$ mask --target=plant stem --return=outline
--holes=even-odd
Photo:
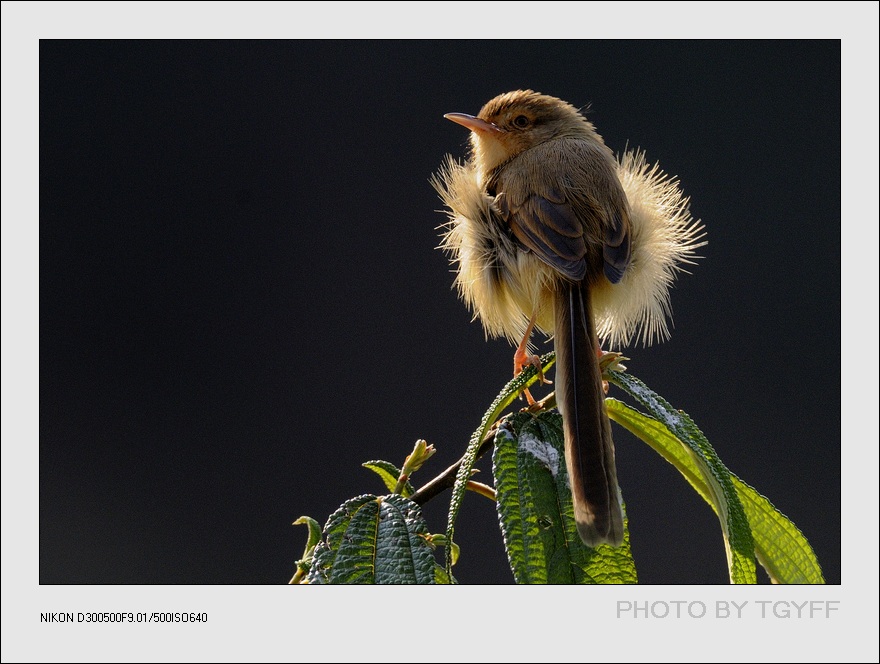
[[[454,486],[457,473],[459,468],[463,462],[463,457],[415,492],[409,499],[419,505],[423,505],[444,491]],[[496,422],[488,431],[484,437],[476,454],[476,459],[482,457],[494,443],[494,438],[498,423]],[[555,391],[526,409],[532,412],[538,412],[555,407]]]
[[[288,585],[295,584],[301,584],[304,577],[305,577],[307,570],[305,567],[298,567],[297,571],[289,582]]]
[[[423,505],[427,502],[441,493],[445,490],[454,487],[456,476],[459,468],[463,461],[463,457],[445,470],[439,475],[417,490],[409,499],[419,505]],[[480,458],[485,452],[489,450],[494,442],[494,436],[497,426],[493,426],[487,433],[477,451],[476,458]]]
[[[472,480],[468,481],[466,486],[467,490],[474,492],[485,497],[494,502],[496,502],[497,498],[495,489],[483,483]]]

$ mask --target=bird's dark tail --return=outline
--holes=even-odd
[[[575,519],[581,539],[590,547],[605,543],[620,545],[623,540],[623,517],[618,496],[614,448],[609,421],[605,407],[605,397],[598,360],[598,345],[589,291],[586,284],[565,281],[560,284],[557,291],[555,316],[556,388],[557,403],[563,417],[566,460],[573,498]]]

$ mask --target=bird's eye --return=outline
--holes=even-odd
[[[524,115],[519,115],[513,119],[513,125],[518,128],[522,129],[527,127],[530,125],[530,121],[528,117]]]

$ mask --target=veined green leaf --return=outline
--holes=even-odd
[[[649,414],[668,429],[684,446],[685,453],[692,457],[705,484],[705,490],[716,508],[722,528],[727,554],[731,583],[750,584],[756,583],[754,543],[746,514],[728,470],[720,460],[706,438],[687,414],[674,408],[634,376],[613,370],[604,376],[628,393],[647,409]]]
[[[396,486],[401,473],[400,469],[390,462],[379,460],[372,460],[362,464],[362,466],[375,472],[382,480],[388,490],[393,492]],[[406,497],[410,497],[414,492],[414,488],[408,480],[400,494]]]
[[[800,530],[765,498],[724,467],[736,492],[748,522],[753,539],[755,555],[774,583],[824,583],[820,567],[812,549]],[[649,445],[676,468],[721,518],[722,513],[717,502],[719,493],[710,489],[697,456],[690,447],[676,436],[661,422],[614,399],[606,399],[606,405],[610,417]]]
[[[431,547],[425,539],[428,530],[417,504],[399,495],[394,494],[385,496],[365,495],[350,499],[330,516],[324,529],[325,540],[316,547],[309,578],[309,583],[326,584],[430,584],[435,582],[435,562]]]
[[[668,428],[655,419],[638,411],[624,403],[612,398],[606,398],[606,409],[610,418],[627,429],[650,446],[677,469],[717,514],[718,510],[713,494],[709,489],[697,462],[689,448],[670,432]]]
[[[736,476],[732,475],[733,481],[748,517],[755,543],[755,550],[758,561],[767,572],[772,582],[790,584],[824,584],[825,580],[813,549],[801,531],[766,498]]]
[[[293,522],[293,525],[307,525],[308,529],[308,539],[301,559],[296,562],[296,571],[290,581],[289,584],[299,584],[303,582],[310,569],[315,549],[321,539],[321,527],[315,519],[307,516],[302,516]]]
[[[506,417],[501,423],[496,434],[493,461],[499,518],[510,565],[517,583],[531,584],[540,583],[572,584],[577,583],[637,583],[636,571],[629,544],[629,533],[625,519],[624,543],[618,548],[606,545],[590,548],[583,544],[577,532],[564,454],[564,438],[561,418],[557,411],[537,413],[517,413]]]
[[[303,557],[305,558],[310,557],[313,550],[321,538],[321,530],[320,526],[316,520],[307,516],[302,516],[293,522],[293,525],[307,525],[309,534]]]
[[[444,567],[435,564],[434,568],[435,580],[435,584],[453,584],[457,583],[455,579],[450,575],[448,575]]]
[[[470,479],[478,450],[484,438],[501,414],[517,397],[525,389],[537,380],[537,372],[534,367],[528,366],[506,385],[485,413],[477,430],[473,433],[456,475],[456,479],[453,487],[448,516],[446,536],[449,542],[454,542],[454,526],[466,489],[467,483]],[[544,373],[555,361],[555,353],[549,353],[541,358],[541,363]],[[451,575],[452,560],[451,556],[452,546],[446,546],[446,572]]]

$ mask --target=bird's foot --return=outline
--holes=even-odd
[[[514,355],[514,377],[518,376],[526,366],[530,366],[534,367],[537,373],[538,379],[541,384],[552,384],[552,382],[544,376],[542,365],[539,356],[534,354],[530,355],[522,349],[517,349]]]
[[[530,355],[521,347],[514,353],[514,377],[518,376],[526,366],[530,366],[534,367],[537,373],[538,379],[541,384],[551,384],[552,382],[544,376],[542,365],[540,359],[537,355]],[[535,406],[536,400],[533,398],[528,389],[524,389],[523,393],[527,400],[529,407]]]
[[[629,360],[630,358],[623,356],[621,353],[612,351],[603,351],[598,348],[597,353],[599,366],[603,379],[602,383],[604,391],[607,395],[609,387],[608,381],[604,379],[604,376],[611,372],[622,372],[627,369],[622,363],[623,360]]]

